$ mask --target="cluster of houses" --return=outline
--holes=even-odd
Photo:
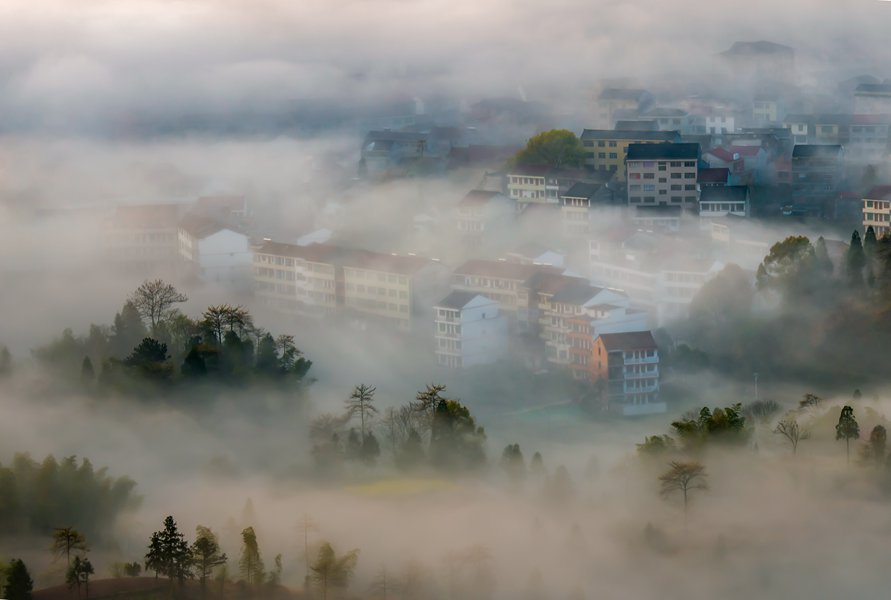
[[[462,260],[442,260],[411,253],[388,253],[359,248],[326,232],[287,242],[258,237],[244,197],[207,197],[190,205],[120,206],[107,221],[108,256],[122,268],[143,272],[163,270],[251,294],[273,310],[303,318],[341,318],[361,328],[378,327],[427,339],[436,362],[443,368],[462,369],[511,359],[535,370],[558,370],[596,387],[605,406],[632,416],[666,411],[660,392],[660,353],[650,330],[687,313],[694,295],[724,266],[726,257],[750,257],[756,265],[774,240],[761,238],[753,220],[796,214],[872,226],[878,235],[891,234],[891,187],[853,182],[853,165],[887,158],[891,131],[891,84],[871,80],[848,82],[849,112],[786,112],[789,97],[783,85],[795,70],[792,49],[767,42],[739,43],[720,56],[722,61],[754,79],[772,82],[774,92],[751,95],[745,103],[695,97],[663,106],[644,88],[607,86],[598,95],[592,128],[579,132],[585,163],[568,169],[542,165],[506,167],[516,147],[486,143],[475,127],[423,126],[413,120],[398,127],[370,130],[360,143],[359,174],[366,181],[471,168],[482,172],[479,185],[430,214],[415,215],[414,223],[449,233],[444,237],[462,249]],[[503,122],[505,109],[539,115],[530,105],[481,102],[473,108],[475,123]],[[506,248],[505,241],[526,239],[519,232],[535,231],[535,242]]]

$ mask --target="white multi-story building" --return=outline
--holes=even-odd
[[[268,241],[254,251],[254,270],[255,292],[257,296],[271,306],[283,312],[309,316],[320,316],[333,314],[337,308],[336,295],[336,269],[333,259],[337,251],[335,247],[319,244],[303,246]]]
[[[179,251],[188,272],[205,282],[246,289],[250,288],[252,280],[251,272],[253,261],[249,238],[245,234],[228,227],[215,220],[192,214],[183,219],[178,231]]]
[[[663,413],[667,411],[666,403],[660,398],[660,360],[658,348],[650,331],[603,334],[595,339],[592,354],[594,380],[606,380],[608,405],[609,409],[620,409],[623,416],[634,416]]]
[[[886,185],[875,187],[868,192],[863,199],[863,227],[865,231],[870,225],[873,229],[878,239],[891,233],[891,186]]]
[[[450,368],[463,368],[494,363],[506,356],[509,348],[508,325],[506,317],[500,313],[497,302],[482,295],[463,291],[454,291],[437,303],[434,308],[435,329],[434,333],[435,351],[438,364]]]

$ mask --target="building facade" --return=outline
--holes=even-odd
[[[625,162],[629,145],[633,144],[680,143],[680,132],[676,131],[607,130],[585,129],[580,136],[585,152],[585,164],[588,168],[599,171],[615,172],[616,181],[622,182],[626,181]]]
[[[434,346],[437,362],[440,366],[458,369],[495,363],[507,356],[509,345],[509,327],[506,317],[500,314],[497,302],[486,297],[472,292],[454,291],[434,305]]]
[[[659,351],[650,331],[602,334],[595,339],[591,353],[591,371],[593,381],[604,381],[607,408],[619,411],[625,416],[635,416],[664,413],[668,409],[665,403],[660,397],[660,362]]]

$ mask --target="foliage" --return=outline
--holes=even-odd
[[[756,280],[759,290],[772,289],[782,293],[787,300],[795,298],[812,291],[815,278],[818,272],[815,250],[806,236],[791,236],[773,245],[759,267],[756,276]]]
[[[864,276],[863,272],[866,265],[866,255],[861,240],[859,232],[855,230],[852,234],[851,240],[846,257],[846,274],[849,285],[855,288],[863,287],[864,282]]]
[[[71,562],[71,555],[72,551],[79,552],[83,552],[87,551],[86,539],[83,534],[71,527],[66,527],[62,528],[55,528],[53,532],[51,551],[58,558],[65,557],[66,561],[66,565],[70,566]]]
[[[82,584],[86,586],[87,590],[87,597],[89,597],[89,577],[95,573],[94,568],[89,559],[76,556],[74,560],[69,567],[66,573],[66,583],[71,587],[76,587],[79,591]]]
[[[376,391],[375,387],[364,384],[360,384],[354,388],[349,398],[345,401],[347,414],[352,418],[358,415],[360,419],[361,427],[361,443],[364,445],[366,437],[366,420],[378,413],[377,409],[374,405],[374,396]]]
[[[750,434],[750,429],[746,427],[746,419],[742,414],[741,404],[737,403],[728,407],[711,409],[703,407],[696,418],[685,418],[672,422],[671,426],[677,435],[682,441],[687,449],[697,449],[710,442],[717,442],[737,444],[745,443],[748,439]]]
[[[655,435],[653,436],[645,436],[644,442],[636,445],[638,454],[642,456],[651,457],[657,457],[669,452],[676,450],[676,444],[674,438],[668,435]]]
[[[743,413],[747,418],[756,419],[763,421],[767,421],[769,419],[780,410],[780,406],[776,401],[768,399],[754,401],[748,404],[743,407]]]
[[[247,527],[241,532],[242,538],[242,549],[241,556],[239,560],[239,567],[241,575],[248,585],[257,585],[263,583],[265,576],[264,565],[260,553],[256,536],[253,527]]]
[[[659,476],[660,486],[660,494],[664,499],[678,492],[682,493],[685,515],[688,507],[688,497],[690,492],[694,490],[704,490],[708,489],[706,481],[707,476],[704,465],[698,462],[684,462],[672,461],[668,470]]]
[[[871,430],[867,447],[870,458],[874,461],[879,464],[883,463],[885,458],[885,451],[887,443],[887,432],[885,427],[881,425],[877,425]]]
[[[514,162],[520,166],[546,166],[554,168],[577,167],[582,167],[584,163],[585,153],[581,142],[573,132],[563,129],[554,129],[536,135],[529,139],[525,148],[515,155]]]
[[[507,475],[512,484],[519,485],[525,480],[527,475],[525,463],[519,444],[509,444],[504,448],[500,463],[501,468]]]
[[[224,565],[228,559],[225,553],[222,553],[215,534],[208,528],[199,524],[196,528],[196,539],[191,548],[192,558],[192,562],[196,569],[197,573],[202,589],[206,589],[206,581],[216,567]]]
[[[7,573],[6,582],[3,588],[3,593],[6,600],[32,600],[33,581],[25,564],[21,559],[14,559],[10,563]]]
[[[149,323],[150,329],[153,335],[157,334],[158,325],[171,316],[173,304],[182,303],[188,300],[187,296],[177,291],[174,286],[159,279],[144,281],[133,293],[129,299],[142,318]]]
[[[485,462],[484,444],[486,439],[484,428],[478,426],[467,408],[458,401],[444,398],[437,402],[431,429],[430,454],[431,461],[435,466],[461,470],[479,467]]]
[[[106,469],[94,470],[90,461],[84,458],[79,462],[74,455],[58,461],[51,455],[38,464],[26,454],[17,454],[8,466],[0,465],[0,534],[23,534],[32,533],[49,536],[60,523],[77,524],[77,533],[92,539],[100,539],[110,530],[116,519],[123,511],[136,505],[137,501],[133,494],[134,482],[127,477],[115,478],[108,475]]]
[[[355,570],[358,560],[358,550],[354,549],[338,557],[330,543],[324,541],[320,547],[316,559],[310,567],[312,573],[311,578],[322,590],[322,600],[327,600],[328,588],[346,588]]]
[[[171,515],[164,519],[164,528],[152,534],[148,552],[145,557],[146,569],[168,577],[171,583],[175,580],[181,582],[192,577],[192,552],[183,534],[179,532],[175,521]]]
[[[838,422],[836,426],[836,440],[844,439],[846,443],[846,455],[848,462],[850,459],[850,439],[859,439],[860,435],[859,426],[854,416],[854,412],[851,406],[846,405],[841,410]]]

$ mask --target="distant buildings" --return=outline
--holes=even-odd
[[[509,226],[512,222],[516,212],[516,203],[508,197],[496,191],[472,190],[463,197],[456,207],[455,221],[458,234],[467,238],[479,238],[499,225]]]
[[[183,219],[178,230],[179,254],[184,263],[187,276],[194,276],[206,283],[214,283],[244,290],[252,288],[251,274],[252,256],[249,239],[247,235],[214,219],[198,214],[190,214]]]
[[[844,177],[843,148],[838,144],[829,145],[799,144],[794,147],[792,155],[792,181],[791,188],[793,205],[815,205],[831,198],[840,191],[840,187]]]
[[[887,185],[875,187],[868,191],[862,200],[863,228],[865,230],[869,227],[873,227],[876,236],[880,238],[887,234],[891,233],[891,186]]]
[[[699,218],[717,218],[731,215],[741,217],[749,217],[749,186],[725,186],[723,187],[707,187],[701,191],[699,207]]]
[[[575,184],[561,196],[561,212],[564,236],[580,236],[590,233],[592,209],[596,208],[605,209],[615,204],[615,194],[607,185],[581,182]]]
[[[856,88],[854,92],[853,112],[856,114],[891,114],[891,84],[883,83],[861,83]]]
[[[663,204],[694,209],[698,207],[699,194],[697,184],[698,164],[700,156],[699,144],[683,143],[676,144],[631,144],[628,149],[626,164],[628,179],[628,202],[629,206]]]
[[[123,270],[146,274],[172,274],[177,272],[180,264],[178,234],[180,217],[183,210],[182,206],[174,204],[117,206],[103,225],[104,236],[103,243],[105,254],[112,265]]]
[[[653,104],[653,96],[648,91],[641,89],[607,88],[602,91],[597,98],[598,118],[602,125],[611,126],[618,120],[618,116],[631,114],[635,116],[647,110]]]
[[[628,147],[632,144],[648,144],[674,142],[680,142],[680,133],[676,131],[613,130],[603,130],[585,129],[580,136],[585,152],[585,163],[588,168],[599,171],[615,172],[616,182],[626,182],[626,162]]]

